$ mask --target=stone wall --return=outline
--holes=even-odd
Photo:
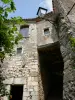
[[[61,13],[63,16],[67,17],[70,20],[71,23],[74,24],[75,27],[75,18],[74,17],[75,16],[75,1],[74,0],[53,0],[54,12],[56,15],[57,13]],[[66,15],[68,15],[66,16]],[[74,6],[73,5],[74,5]],[[70,11],[70,12],[69,11]],[[68,12],[69,12],[69,13]]]
[[[19,44],[14,48],[15,52],[14,52],[13,56],[9,57],[6,57],[6,59],[4,61],[2,69],[3,75],[5,78],[4,84],[8,85],[7,86],[7,88],[9,91],[10,93],[10,86],[13,85],[23,85],[23,100],[30,100],[31,97],[31,100],[38,100],[38,65],[37,50],[37,37],[36,24],[30,24],[29,27],[29,37],[27,38],[22,39],[24,40],[19,41]],[[22,47],[22,52],[21,54],[17,54],[16,52],[16,48],[18,47]]]
[[[73,50],[72,50],[70,38],[75,36],[74,33],[75,35],[75,20],[74,15],[75,9],[74,9],[75,7],[72,9],[68,16],[66,16],[69,10],[70,10],[74,3],[74,0],[62,0],[64,1],[60,0],[53,0],[54,2],[54,6],[56,10],[56,15],[58,12],[58,17],[56,19],[56,23],[57,21],[56,26],[57,26],[56,28],[58,37],[59,37],[60,48],[62,55],[64,63],[64,70],[63,75],[64,73],[63,84],[63,100],[75,100],[75,88],[74,90],[75,86],[75,77],[74,73],[75,73],[74,65],[75,61],[74,63],[74,58],[75,58]],[[60,17],[59,15],[60,12]],[[58,4],[60,5],[57,5]]]
[[[27,38],[22,39],[17,46],[15,44],[14,48],[14,52],[12,57],[11,55],[9,58],[8,54],[4,60],[4,64],[3,62],[2,67],[3,65],[2,70],[3,75],[5,78],[4,84],[8,85],[6,87],[10,94],[11,85],[23,85],[23,100],[30,100],[28,99],[35,100],[44,100],[44,95],[43,90],[41,77],[40,72],[40,66],[38,66],[39,62],[38,58],[38,54],[37,50],[38,46],[40,47],[47,44],[51,44],[58,41],[58,40],[54,26],[48,21],[42,20],[42,21],[35,23],[33,23],[29,24],[29,37]],[[21,54],[17,54],[17,49],[18,47],[22,47],[22,52]],[[49,31],[50,33],[46,35],[44,34],[44,30],[45,28],[49,28]],[[7,100],[7,97],[5,97],[4,100]],[[18,29],[19,31],[19,27],[18,25]]]
[[[57,42],[58,41],[58,37],[57,36],[56,31],[53,24],[48,21],[46,21],[45,19],[37,23],[37,50],[39,50],[39,47],[41,49],[47,46],[52,44],[53,43]],[[42,81],[41,78],[42,80],[41,75],[40,68],[41,70],[40,65],[40,63],[38,67],[39,69],[39,80],[38,78],[39,84],[39,100],[44,100],[45,99],[45,95],[44,94]],[[44,29],[47,29],[45,28],[49,28],[49,34],[44,34]],[[38,64],[39,62],[39,56],[38,58]],[[46,16],[46,18],[47,18],[47,17]]]
[[[70,10],[74,3],[74,0],[53,0],[54,11],[57,13],[67,14],[69,10]]]
[[[74,90],[75,86],[75,76],[74,78],[75,69],[73,68],[74,66],[74,61],[73,56],[74,54],[72,50],[70,39],[70,37],[74,35],[75,31],[74,33],[72,26],[71,28],[71,25],[68,20],[69,19],[60,16],[58,21],[58,25],[57,23],[58,27],[59,27],[57,31],[59,33],[57,33],[59,38],[60,48],[62,55],[64,63],[64,70],[63,75],[64,73],[63,84],[63,100],[74,100],[75,98],[75,88]]]
[[[50,44],[58,41],[58,37],[57,37],[55,29],[53,25],[54,24],[52,24],[48,21],[44,20],[37,23],[37,43],[38,47],[40,47],[44,45]],[[49,28],[49,34],[44,34],[44,29],[47,29],[45,28]]]
[[[65,16],[71,7],[74,2],[70,0],[68,1],[68,5],[66,7],[67,1],[67,0],[53,0],[55,9],[55,13],[54,14],[58,15],[58,13],[61,13],[62,16],[57,16],[56,21],[58,23],[54,24],[57,26],[55,27],[48,21],[43,20],[33,24],[32,22],[29,26],[29,37],[27,38],[22,39],[24,40],[19,41],[19,44],[13,48],[15,52],[14,52],[13,56],[9,57],[9,56],[6,57],[3,64],[2,65],[2,71],[3,75],[5,78],[4,84],[8,85],[6,86],[7,89],[10,93],[10,89],[11,85],[23,85],[23,100],[44,100],[44,95],[43,90],[41,77],[40,72],[40,68],[38,58],[38,54],[37,50],[39,47],[42,48],[42,46],[47,46],[47,44],[51,44],[57,42],[58,40],[60,44],[60,48],[62,55],[64,63],[64,70],[63,75],[64,73],[63,84],[63,100],[75,100],[75,69],[73,69],[74,63],[73,57],[74,53],[72,50],[70,42],[70,36],[74,36],[75,32],[74,31],[75,29],[73,25],[75,20],[73,16],[74,16],[73,11],[74,13],[74,8],[68,17],[66,16],[65,18]],[[17,55],[16,49],[18,48],[16,47],[22,47],[22,53]],[[44,34],[44,30],[45,28],[49,28],[50,33],[46,35]],[[5,97],[4,100],[7,100],[7,97]],[[73,19],[72,21],[69,19]],[[65,1],[65,3],[63,2]],[[48,17],[49,19],[49,16]]]

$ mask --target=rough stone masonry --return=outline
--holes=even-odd
[[[27,21],[28,21],[29,29],[28,36],[27,38],[23,38],[23,40],[19,41],[19,43],[18,45],[14,47],[14,51],[13,56],[9,57],[10,56],[6,56],[6,57],[3,64],[2,65],[2,73],[5,78],[4,84],[8,85],[6,87],[10,94],[11,86],[12,85],[23,85],[23,93],[22,100],[44,100],[44,93],[43,89],[41,76],[40,71],[39,61],[38,56],[38,48],[42,48],[42,46],[47,46],[45,45],[52,44],[58,42],[60,43],[60,51],[61,51],[64,63],[64,68],[63,75],[64,73],[63,84],[63,100],[75,100],[75,72],[73,68],[72,68],[74,63],[73,58],[74,52],[72,51],[69,39],[69,35],[74,36],[75,32],[75,29],[74,24],[75,26],[74,20],[75,22],[74,14],[73,12],[75,11],[74,8],[72,9],[71,14],[70,13],[67,17],[66,15],[69,10],[72,6],[74,2],[73,0],[53,0],[53,4],[55,9],[55,11],[47,14],[45,17],[56,22],[54,22],[55,25],[51,24],[50,22],[43,19],[38,18],[28,19],[24,20]],[[49,34],[47,35],[44,34],[44,29],[47,29],[45,28],[49,28]],[[22,52],[19,54],[17,54],[17,48],[22,48]],[[8,96],[6,96],[5,95],[4,100],[8,100]],[[20,31],[20,27],[18,24],[18,28]],[[58,19],[57,23],[56,23],[57,18]],[[66,3],[66,7],[65,5]]]

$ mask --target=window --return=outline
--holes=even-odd
[[[49,28],[45,28],[47,29],[44,29],[44,33],[45,35],[49,35],[50,31],[49,33]]]
[[[17,54],[21,54],[22,52],[22,48],[20,47],[21,48],[17,48]]]
[[[20,28],[20,33],[21,33],[23,37],[29,37],[29,33],[28,35],[29,31],[29,26],[27,25],[22,25]]]

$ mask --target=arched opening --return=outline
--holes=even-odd
[[[42,79],[43,88],[44,92],[45,100],[64,100],[62,99],[63,95],[63,75],[64,65],[62,56],[60,51],[60,47],[59,44],[55,43],[57,44],[54,44],[50,46],[45,47],[38,49],[39,60],[40,70],[41,75]]]

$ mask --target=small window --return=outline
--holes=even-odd
[[[47,29],[44,29],[44,33],[45,35],[49,35],[50,31],[49,33],[49,28],[45,28]]]
[[[22,48],[20,47],[21,48],[17,48],[17,54],[21,54],[22,52]]]
[[[27,25],[22,25],[20,28],[20,33],[21,33],[23,37],[29,37],[29,26]]]

